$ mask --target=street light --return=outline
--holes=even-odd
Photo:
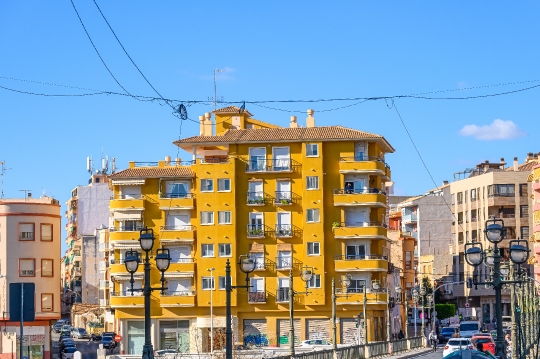
[[[406,295],[403,291],[402,287],[398,284],[395,288],[395,289],[397,296],[397,302],[400,303],[402,299],[402,293],[405,298],[403,299],[405,319],[404,324],[405,339],[408,339],[408,322],[407,324],[408,318],[408,308],[407,304]]]
[[[294,340],[294,296],[297,294],[305,294],[306,296],[310,293],[308,290],[308,284],[311,279],[313,275],[313,267],[307,266],[302,266],[300,272],[300,276],[301,280],[305,282],[305,292],[300,292],[294,291],[293,286],[293,273],[291,269],[289,276],[289,307],[290,325],[289,346],[289,350],[291,358],[295,357]]]
[[[333,351],[337,350],[337,340],[336,309],[336,297],[335,278],[332,278],[332,337]],[[342,287],[348,288],[351,283],[351,274],[346,274],[341,276],[340,280]],[[348,295],[348,292],[346,288],[346,295]]]
[[[507,232],[502,219],[493,219],[485,222],[485,228],[484,233],[488,241],[494,245],[492,256],[489,250],[484,252],[481,242],[470,242],[465,244],[465,258],[468,264],[474,267],[473,280],[476,290],[478,284],[484,284],[494,286],[496,302],[495,305],[497,328],[496,345],[496,356],[502,357],[506,356],[504,335],[502,325],[502,295],[501,293],[503,285],[508,284],[526,283],[521,280],[504,280],[501,278],[509,273],[509,267],[507,272],[505,267],[501,265],[501,257],[498,245],[505,237]],[[521,265],[527,261],[529,254],[528,241],[519,239],[510,241],[510,257],[513,263],[518,265],[518,274],[521,275]],[[488,282],[479,282],[477,267],[483,262],[489,263],[492,260],[487,258],[493,258],[493,273],[492,280]]]
[[[417,305],[419,298],[419,294],[417,288],[415,287],[412,291],[412,296],[414,303],[414,328],[415,338],[417,335]]]
[[[232,359],[232,324],[231,301],[231,293],[233,289],[244,288],[247,290],[251,287],[249,284],[249,273],[253,272],[256,266],[254,258],[249,255],[240,255],[238,264],[242,272],[246,274],[246,286],[232,286],[231,281],[231,268],[229,259],[227,259],[225,270],[226,274],[225,278],[226,282],[226,354],[226,359]]]
[[[421,326],[422,340],[424,343],[425,335],[425,314],[424,310],[425,304],[424,299],[426,294],[426,290],[424,284],[422,284],[420,288],[419,295],[420,293],[421,299],[422,307]]]
[[[155,256],[156,266],[161,273],[161,287],[152,288],[150,281],[150,272],[151,266],[149,254],[153,247],[155,239],[153,229],[145,228],[140,231],[140,236],[139,240],[141,248],[145,253],[144,264],[144,287],[141,289],[134,289],[134,274],[137,270],[141,259],[140,253],[130,249],[126,254],[125,263],[126,270],[130,273],[131,295],[134,295],[134,291],[138,291],[142,290],[144,297],[145,341],[142,356],[143,359],[153,359],[154,355],[153,346],[151,340],[150,296],[152,291],[156,290],[163,291],[167,289],[164,285],[165,280],[164,273],[169,267],[171,258],[170,257],[169,249],[158,249]]]
[[[206,270],[210,272],[212,285],[210,292],[210,347],[211,345],[210,351],[212,357],[213,355],[214,348],[213,341],[214,337],[213,330],[213,296],[212,292],[214,291],[214,280],[213,271],[216,269],[212,267]]]

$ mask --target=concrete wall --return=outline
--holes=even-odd
[[[453,240],[451,229],[453,219],[453,215],[451,209],[451,202],[450,187],[448,186],[443,189],[443,196],[434,196],[430,195],[422,197],[413,201],[414,205],[418,205],[418,240],[420,243],[419,247],[420,251],[419,255],[442,255],[450,253],[450,246]]]
[[[95,230],[103,226],[108,227],[110,214],[109,209],[109,204],[110,198],[113,193],[108,187],[108,183],[93,183],[89,186],[80,186],[77,188],[78,192],[78,231],[79,235],[94,235]]]
[[[82,280],[83,284],[82,293],[82,302],[85,303],[99,305],[99,281],[101,277],[99,269],[99,263],[104,260],[103,252],[98,251],[98,241],[96,236],[82,236]]]

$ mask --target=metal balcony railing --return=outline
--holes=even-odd
[[[160,230],[163,231],[191,231],[195,230],[195,226],[193,225],[189,225],[185,224],[187,225],[170,225],[160,226]]]
[[[386,228],[387,227],[386,223],[374,221],[360,221],[356,222],[348,221],[350,222],[345,221],[347,222],[342,222],[339,227],[344,227],[349,228],[349,227],[353,228],[360,227],[368,227],[373,226],[378,227],[382,227]]]
[[[278,288],[276,292],[276,302],[280,302],[281,303],[285,302],[289,302],[289,288]]]
[[[194,193],[183,193],[165,192],[167,193],[162,193],[160,194],[160,198],[171,199],[177,199],[177,198],[181,199],[185,199],[194,198]]]
[[[253,270],[265,270],[266,268],[266,263],[265,258],[263,258],[258,257],[255,261],[255,269]]]
[[[407,222],[416,221],[417,219],[417,214],[411,213],[412,214],[407,214],[403,215],[402,220],[403,222]]]
[[[112,200],[129,200],[144,199],[144,195],[142,194],[116,194],[118,195],[113,195],[109,198]]]
[[[335,260],[360,260],[379,259],[388,260],[388,256],[384,255],[372,254],[370,255],[337,255],[335,256]]]
[[[290,191],[275,191],[275,194],[274,203],[277,204],[285,205],[292,204],[292,192]]]
[[[248,225],[247,228],[247,237],[249,238],[253,238],[264,237],[265,235],[265,226],[261,224],[262,225]]]
[[[264,159],[260,159],[252,160],[248,160],[246,164],[246,172],[270,172],[291,171],[292,167],[291,158],[277,159]]]
[[[136,225],[138,226],[117,227],[112,227],[109,229],[111,233],[112,232],[138,232],[143,229],[145,228],[145,227],[141,225]]]
[[[334,189],[334,194],[381,194],[386,195],[386,192],[377,188],[370,188],[358,189],[350,188],[347,188],[343,189]]]
[[[252,291],[248,292],[248,302],[251,303],[265,303],[266,301],[266,292],[264,291]]]
[[[261,191],[262,192],[247,192],[247,198],[246,203],[249,205],[264,205],[265,203],[265,193]]]
[[[276,257],[276,268],[279,269],[292,269],[293,265],[293,258],[291,257],[284,257],[280,256],[282,257]]]
[[[288,224],[279,224],[275,226],[275,236],[279,238],[282,237],[280,238],[292,237],[293,235],[293,229],[292,225]]]
[[[111,294],[111,296],[115,297],[130,296],[142,296],[143,294],[142,290],[133,289],[133,293],[130,289],[126,289],[126,290],[117,291],[113,291]]]
[[[167,290],[160,295],[163,296],[193,296],[195,295],[195,291],[193,290],[175,290],[177,291],[171,290]]]
[[[170,264],[171,263],[193,263],[195,262],[195,258],[171,258]]]

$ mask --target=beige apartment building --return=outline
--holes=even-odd
[[[485,238],[483,231],[485,227],[485,221],[491,218],[502,218],[507,229],[507,238],[498,244],[504,258],[508,261],[508,250],[510,240],[518,238],[528,239],[531,220],[529,213],[531,186],[526,180],[530,174],[532,163],[536,161],[533,156],[528,156],[523,164],[519,164],[516,156],[512,165],[507,167],[502,157],[500,163],[491,163],[487,161],[479,164],[475,168],[458,173],[466,178],[457,180],[451,184],[452,211],[455,217],[452,227],[452,233],[454,237],[453,251],[456,256],[453,268],[453,281],[458,282],[466,281],[473,273],[473,268],[466,263],[464,256],[464,244],[469,241],[480,241],[485,249],[489,248],[490,244]],[[475,315],[485,323],[493,322],[495,297],[493,288],[478,285],[478,289],[468,289],[463,284],[454,285],[454,296],[461,296],[457,301],[458,307],[463,315]],[[483,265],[478,267],[479,281],[489,280],[490,268]],[[503,315],[510,315],[510,293],[503,292]],[[465,302],[469,303],[470,309],[465,308]]]
[[[19,356],[17,343],[20,339],[19,323],[10,321],[9,294],[9,283],[35,283],[35,322],[25,322],[23,343],[25,343],[23,349],[24,355],[32,359],[50,359],[50,323],[60,318],[60,300],[59,289],[61,284],[60,273],[60,205],[58,201],[50,197],[32,198],[30,193],[27,198],[17,199],[0,199],[0,310],[3,314],[0,318],[0,359],[13,359]]]

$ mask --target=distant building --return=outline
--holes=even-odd
[[[531,257],[529,262],[532,266],[532,270],[534,274],[534,278],[538,281],[540,281],[540,152],[536,154],[535,162],[532,166],[531,173],[528,178],[528,181],[531,182],[532,188],[532,208],[529,208],[529,211],[532,215],[532,219],[533,233],[530,238],[531,240],[530,247],[531,245]],[[531,153],[528,157],[532,157]]]
[[[26,323],[24,329],[24,355],[30,354],[31,358],[50,358],[50,325],[60,318],[60,308],[61,299],[58,291],[61,285],[60,266],[61,245],[60,224],[60,205],[58,201],[50,197],[34,198],[29,193],[27,198],[9,199],[0,199],[0,313],[0,358],[20,357],[18,341],[20,340],[19,322],[10,321],[9,284],[22,282],[35,284],[35,307],[36,313],[34,322]]]

